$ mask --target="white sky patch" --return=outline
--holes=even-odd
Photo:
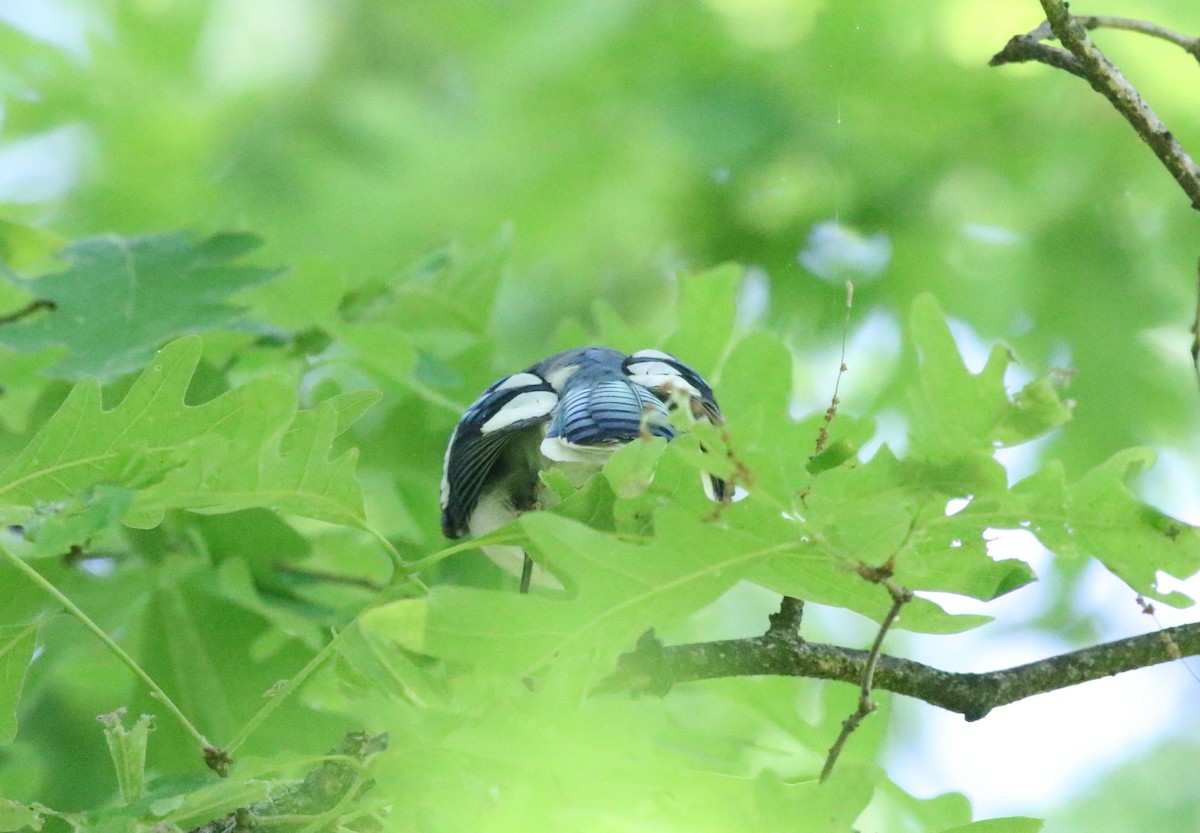
[[[1036,379],[1037,375],[1030,369],[1012,361],[1006,368],[1004,376],[1004,384],[1006,392],[1010,395],[1014,394]]]
[[[1009,325],[1010,331],[1015,335],[1025,335],[1032,331],[1036,323],[1032,316],[1023,310],[1019,310],[1014,313]]]
[[[81,173],[83,156],[89,133],[80,125],[65,125],[43,133],[8,143],[0,147],[0,202],[25,204],[45,202],[63,197],[77,184]]]
[[[970,325],[958,318],[948,317],[947,323],[964,364],[973,375],[981,372],[985,366],[991,351],[992,345],[982,339]]]
[[[997,449],[993,456],[1006,470],[1008,486],[1011,486],[1035,473],[1040,466],[1042,451],[1052,440],[1056,433],[1051,433],[1025,443],[1015,446]]]
[[[97,577],[107,577],[113,574],[116,569],[116,560],[113,558],[104,557],[102,558],[86,558],[78,562],[78,567],[85,572]]]
[[[1025,236],[1019,232],[1008,228],[992,224],[968,222],[962,225],[961,230],[966,238],[979,242],[996,245],[1014,245],[1025,242]]]
[[[1174,517],[1194,525],[1200,525],[1200,477],[1196,476],[1200,469],[1200,438],[1196,438],[1189,447],[1161,447],[1157,449],[1157,460],[1153,468],[1144,474],[1138,484],[1138,491],[1146,500]]]
[[[858,457],[866,463],[872,458],[885,443],[897,456],[903,456],[908,447],[908,423],[906,419],[899,411],[887,410],[875,414],[876,432],[859,450]]]
[[[945,515],[950,516],[954,515],[966,508],[970,504],[971,497],[961,497],[959,498],[953,498],[948,501],[944,511]]]
[[[768,311],[770,302],[770,283],[768,273],[759,266],[751,266],[745,272],[738,290],[736,301],[736,326],[740,328],[750,328],[762,319]]]
[[[217,0],[211,7],[206,24],[201,33],[197,49],[197,62],[210,87],[223,93],[236,94],[277,84],[303,82],[314,76],[326,54],[332,24],[332,13],[316,0],[256,0],[250,3],[239,0]]]
[[[1047,363],[1049,367],[1057,369],[1069,369],[1073,367],[1073,352],[1070,344],[1065,341],[1060,341],[1055,344],[1050,353]]]
[[[892,257],[892,244],[887,235],[881,232],[865,234],[836,220],[819,222],[810,231],[804,247],[797,254],[797,261],[807,270],[822,280],[831,283],[840,283],[848,279],[862,283],[874,281],[883,275]]]
[[[91,22],[85,12],[86,6],[53,0],[3,0],[0,4],[0,20],[31,37],[58,48],[80,62],[86,62],[91,58],[87,41]]]
[[[1038,816],[1085,788],[1092,777],[1111,763],[1153,746],[1167,732],[1178,732],[1177,709],[1195,701],[1195,684],[1180,667],[1160,666],[1053,692],[999,708],[976,723],[967,723],[961,716],[902,698],[896,698],[895,724],[909,726],[885,757],[889,773],[905,790],[924,797],[959,788],[971,796],[976,818],[1025,813]],[[1016,645],[1010,659],[1018,662],[1052,653],[1055,646],[1030,642]]]

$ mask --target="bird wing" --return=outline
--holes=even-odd
[[[458,424],[445,454],[441,494],[442,528],[447,538],[458,538],[468,531],[469,520],[488,482],[496,476],[497,463],[510,445],[549,419],[558,402],[558,396],[548,382],[539,375],[527,371],[503,378],[492,385],[470,406]]]
[[[723,424],[723,418],[711,388],[697,372],[669,354],[656,350],[643,350],[629,356],[623,363],[623,369],[632,380],[652,391],[669,406],[673,394],[684,394],[691,400],[695,417],[717,425]]]
[[[611,452],[614,445],[629,442],[645,434],[673,439],[675,432],[668,420],[668,412],[663,402],[645,387],[623,378],[608,378],[589,384],[572,386],[564,392],[541,445],[542,453],[550,459],[558,461],[600,462],[603,458],[594,454]]]

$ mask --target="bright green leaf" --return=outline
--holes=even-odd
[[[666,440],[657,437],[629,443],[611,456],[604,466],[603,473],[618,498],[630,498],[638,496],[646,490],[653,478],[655,466],[666,447]]]
[[[711,532],[669,507],[655,515],[656,536],[644,544],[631,544],[573,521],[546,512],[525,514],[521,520],[537,559],[579,593],[573,599],[438,586],[431,592],[425,649],[434,656],[472,661],[495,670],[527,674],[566,654],[585,659],[593,674],[606,672],[614,658],[647,629],[670,622],[714,600],[749,570],[751,565],[788,544],[763,545],[758,539],[731,531],[723,532],[716,547]]]
[[[965,366],[941,310],[931,295],[922,293],[913,303],[910,319],[912,335],[920,361],[920,386],[910,391],[910,405],[913,416],[910,434],[915,452],[936,460],[951,458],[969,449],[991,449],[998,444],[1013,445],[1033,439],[1066,422],[1070,417],[1070,411],[1046,380],[1033,381],[1011,400],[1005,391],[1004,374],[1011,359],[1007,350],[999,346],[993,347],[983,371],[973,375]]]
[[[16,713],[28,668],[33,656],[41,621],[37,621],[24,625],[0,626],[0,743],[7,743],[16,736],[17,728]]]
[[[423,639],[427,606],[423,600],[407,599],[378,606],[365,612],[339,636],[337,647],[343,679],[347,670],[351,670],[361,679],[360,686],[401,697],[418,706],[429,707],[442,699],[429,674],[420,668],[401,647]]]
[[[358,453],[352,448],[330,458],[330,452],[346,412],[359,413],[379,398],[372,390],[344,394],[307,410],[295,411],[285,402],[285,421],[265,422],[236,435],[208,434],[191,442],[185,462],[139,495],[126,522],[136,526],[155,526],[166,509],[176,508],[208,513],[224,513],[259,507],[335,523],[352,525],[362,522],[362,492],[354,474]],[[291,411],[291,425],[286,424],[287,411]]]
[[[1044,822],[1040,819],[1025,817],[1009,817],[977,821],[972,823],[943,830],[941,833],[1036,833],[1043,828]]]
[[[728,264],[703,273],[682,276],[678,280],[677,322],[675,331],[666,342],[665,349],[705,376],[710,376],[719,366],[721,360],[732,346],[736,313],[736,294],[742,279],[743,269],[735,264]]]
[[[200,339],[191,336],[169,344],[134,383],[120,403],[109,411],[102,408],[100,389],[93,379],[81,381],[23,451],[0,474],[0,502],[30,506],[40,502],[62,500],[102,482],[139,491],[125,522],[144,527],[154,526],[168,508],[224,513],[258,506],[339,523],[356,523],[362,518],[361,491],[354,477],[356,454],[352,449],[330,458],[330,449],[339,428],[377,396],[371,392],[355,392],[304,411],[296,411],[289,387],[279,379],[258,379],[201,405],[185,405],[185,396],[200,355]]]
[[[1161,594],[1156,588],[1156,573],[1160,570],[1178,578],[1188,578],[1200,570],[1200,529],[1169,516],[1137,499],[1127,485],[1128,479],[1153,465],[1154,455],[1150,450],[1133,448],[1120,452],[1090,471],[1067,490],[1067,525],[1079,548],[1099,560],[1137,592],[1177,606],[1187,606],[1192,601],[1180,593]]]
[[[43,825],[43,815],[36,807],[22,804],[11,800],[0,797],[0,833],[16,833],[23,830],[40,831]]]
[[[36,263],[61,248],[65,242],[62,238],[43,229],[18,223],[8,220],[0,219],[0,262],[13,269],[20,269]]]
[[[35,542],[33,556],[47,558],[69,554],[75,547],[84,547],[96,536],[118,527],[133,498],[133,493],[121,488],[102,483],[74,495],[61,504],[40,505],[37,512],[24,523],[25,538]]]

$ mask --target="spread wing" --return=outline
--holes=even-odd
[[[471,405],[458,424],[446,452],[441,490],[442,528],[447,538],[459,538],[468,531],[470,517],[487,485],[505,475],[504,454],[517,441],[530,438],[530,432],[538,431],[537,426],[549,420],[558,402],[558,396],[546,380],[534,373],[522,372],[502,379],[492,385]]]
[[[643,350],[629,356],[623,363],[623,369],[631,380],[651,391],[669,408],[674,409],[681,401],[687,401],[695,418],[716,425],[724,425],[724,420],[712,389],[698,373],[671,355],[657,350]],[[728,482],[706,473],[703,477],[705,489],[712,500],[723,500],[732,496],[733,491]]]

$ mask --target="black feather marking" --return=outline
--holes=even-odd
[[[484,431],[484,427],[516,397],[526,393],[546,393],[553,397],[554,391],[545,380],[527,371],[528,383],[506,387],[516,376],[506,377],[491,385],[468,409],[455,429],[446,457],[444,474],[446,490],[443,499],[441,521],[443,532],[448,538],[459,538],[468,531],[471,516],[489,485],[506,475],[505,466],[498,464],[511,444],[551,418],[551,410]]]

